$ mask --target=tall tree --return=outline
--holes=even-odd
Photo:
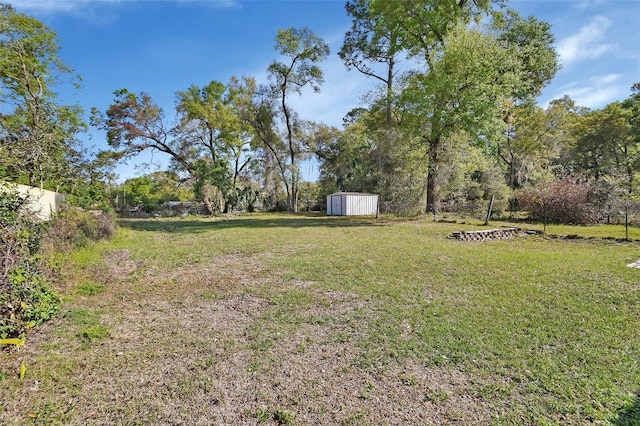
[[[284,186],[286,194],[290,194],[290,182],[287,178],[289,167],[287,160],[286,144],[277,125],[277,100],[271,87],[257,84],[255,78],[246,76],[241,78],[232,77],[230,85],[236,95],[235,100],[235,106],[242,120],[251,130],[252,134],[251,147],[255,152],[258,159],[254,164],[257,174],[261,176],[263,190],[267,193],[270,200],[265,207],[269,209],[279,209],[280,187]]]
[[[630,111],[630,118],[629,120],[631,128],[631,132],[636,142],[640,143],[640,82],[636,82],[631,88],[631,93],[630,97],[623,102],[623,107]]]
[[[92,124],[106,131],[109,145],[115,150],[118,157],[123,158],[134,156],[146,150],[157,151],[169,155],[176,168],[186,172],[194,178],[196,192],[212,215],[216,209],[215,200],[220,193],[223,199],[221,204],[225,204],[224,195],[228,195],[233,183],[233,172],[241,173],[246,164],[232,167],[231,163],[244,145],[243,131],[237,115],[234,111],[233,96],[223,84],[214,81],[202,88],[193,86],[186,91],[178,93],[177,111],[180,118],[179,124],[172,128],[166,124],[163,110],[145,93],[137,95],[123,89],[115,91],[116,100],[104,114],[93,108],[92,115]]]
[[[477,21],[490,10],[491,0],[419,0],[408,2],[400,0],[371,0],[371,11],[373,16],[384,21],[386,26],[398,29],[400,45],[420,62],[420,67],[410,79],[410,83],[404,91],[404,102],[411,107],[413,119],[412,124],[421,137],[429,160],[427,183],[427,210],[437,213],[437,189],[438,171],[445,146],[463,121],[470,125],[474,120],[472,116],[477,115],[476,122],[485,119],[494,99],[495,86],[501,82],[490,68],[495,66],[492,55],[496,54],[496,48],[491,52],[480,33],[466,28],[471,21]]]
[[[635,188],[634,181],[635,175],[640,165],[640,144],[633,137],[630,125],[631,114],[629,110],[624,108],[620,102],[614,102],[599,110],[591,111],[584,115],[575,130],[577,138],[573,153],[576,168],[595,180],[607,177],[621,180],[620,186],[629,194],[633,193]]]
[[[25,175],[27,184],[56,186],[67,172],[68,156],[77,144],[74,136],[86,127],[80,117],[82,112],[78,106],[63,105],[58,102],[54,88],[66,76],[71,76],[71,70],[59,58],[59,39],[54,31],[34,18],[16,12],[10,5],[0,3],[0,107],[0,161],[4,160],[0,167],[0,174],[18,181]]]
[[[300,95],[305,87],[310,87],[317,92],[324,81],[322,70],[317,64],[325,59],[329,54],[329,47],[325,42],[308,28],[297,29],[292,28],[278,30],[275,41],[275,49],[282,57],[282,61],[274,61],[268,68],[269,77],[272,82],[273,93],[279,98],[278,106],[284,125],[284,139],[286,146],[286,168],[282,177],[286,183],[287,195],[290,210],[294,212],[298,210],[298,195],[301,178],[299,166],[300,161],[306,153],[303,148],[301,134],[302,124],[298,116],[291,107],[289,101],[292,94]],[[273,154],[280,157],[284,153],[273,150]],[[285,159],[279,161],[284,165]]]
[[[233,207],[233,194],[236,190],[238,178],[252,160],[247,148],[249,143],[248,135],[239,116],[235,110],[234,99],[235,93],[220,82],[213,81],[204,87],[191,86],[188,90],[177,93],[177,109],[180,119],[179,126],[175,129],[182,151],[191,150],[198,170],[196,188],[199,192],[212,190],[220,192],[224,201],[224,212]]]
[[[516,12],[512,10],[494,12],[492,26],[496,34],[497,40],[501,47],[509,52],[509,56],[518,59],[505,64],[513,68],[504,70],[517,75],[518,84],[513,85],[513,92],[503,100],[504,118],[506,129],[502,143],[498,143],[498,154],[508,167],[508,183],[513,190],[519,186],[517,176],[522,172],[518,169],[524,166],[522,154],[518,149],[523,146],[516,141],[516,122],[531,119],[528,114],[535,114],[536,110],[533,106],[535,97],[539,96],[541,89],[549,83],[555,75],[559,68],[559,63],[556,51],[553,45],[555,40],[549,24],[531,17],[524,19]],[[525,117],[517,117],[523,113]]]
[[[353,18],[351,28],[345,35],[342,47],[338,54],[348,69],[354,68],[366,76],[371,77],[385,84],[385,123],[387,127],[391,126],[393,121],[392,114],[392,102],[394,83],[397,72],[396,66],[403,48],[400,43],[398,25],[391,23],[387,26],[387,21],[371,13],[371,0],[348,0],[345,6],[347,13]],[[384,69],[378,70],[380,64]]]
[[[554,174],[557,178],[574,173],[571,165],[570,152],[575,148],[575,135],[574,128],[583,111],[569,98],[567,97],[551,101],[548,107],[544,109],[532,103],[519,105],[513,109],[512,120],[508,123],[507,136],[498,146],[498,155],[508,167],[507,182],[511,189],[521,188],[527,184],[534,184],[538,181],[551,179]]]
[[[502,72],[502,64],[511,60],[495,42],[493,38],[476,30],[470,30],[461,25],[456,31],[452,31],[446,38],[439,58],[429,58],[430,63],[426,72],[418,72],[410,77],[408,86],[403,96],[411,117],[407,122],[419,138],[428,158],[427,191],[426,211],[437,214],[439,170],[442,163],[456,144],[468,141],[478,141],[482,143],[496,139],[502,131],[502,110],[500,102],[508,92],[512,83],[513,74]]]

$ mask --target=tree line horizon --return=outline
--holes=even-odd
[[[592,110],[579,105],[566,95],[542,107],[536,103],[542,89],[552,81],[560,66],[550,25],[531,16],[524,17],[508,7],[507,1],[475,0],[348,0],[344,6],[352,21],[338,54],[346,67],[373,82],[363,105],[346,113],[342,129],[300,117],[290,99],[320,91],[324,82],[322,63],[331,53],[328,45],[309,28],[282,28],[275,35],[275,58],[267,69],[268,82],[259,83],[252,76],[233,76],[226,84],[215,80],[201,87],[193,85],[176,92],[176,124],[169,124],[163,111],[146,92],[133,93],[125,88],[113,88],[114,101],[104,112],[92,107],[89,124],[82,121],[82,106],[61,104],[54,89],[62,84],[76,85],[78,78],[59,58],[60,41],[53,29],[3,3],[0,8],[0,179],[67,192],[78,206],[113,206],[118,193],[129,193],[129,202],[151,209],[166,200],[201,201],[209,214],[239,210],[286,210],[294,212],[337,191],[379,193],[385,213],[409,214],[482,209],[492,197],[499,212],[549,203],[554,196],[563,204],[577,203],[590,212],[588,222],[602,221],[617,202],[637,199],[640,164],[640,82],[631,86],[629,98]],[[121,185],[112,184],[115,165],[147,151],[161,152],[170,159],[168,170],[129,179]],[[82,146],[77,137],[91,125],[105,132],[109,149],[95,153]],[[303,181],[300,166],[313,157],[319,162],[319,179],[314,183]],[[409,69],[399,70],[398,63],[411,63]]]

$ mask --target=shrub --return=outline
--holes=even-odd
[[[54,217],[48,229],[45,237],[47,247],[51,247],[58,251],[67,252],[80,247],[86,246],[89,242],[110,239],[116,233],[116,226],[113,218],[111,214],[98,210],[83,210],[79,208],[70,208],[62,211]]]
[[[46,286],[41,270],[39,251],[43,233],[43,225],[37,222],[29,207],[28,197],[4,187],[0,192],[0,247],[2,247],[2,257],[0,264],[0,339],[22,337],[27,329],[51,318],[59,309],[60,299]]]
[[[45,272],[49,272],[41,256],[44,251],[45,257],[56,251],[67,252],[93,241],[111,238],[117,230],[112,216],[101,211],[87,211],[77,208],[72,208],[61,212],[48,223],[38,222],[29,208],[29,198],[4,187],[0,192],[0,246],[2,250],[0,262],[0,339],[23,337],[28,329],[53,317],[59,310],[60,298],[46,286]]]
[[[591,184],[572,178],[564,178],[542,188],[530,188],[521,190],[517,197],[517,204],[523,211],[528,211],[531,219],[541,221],[545,219],[549,222],[558,223],[585,225],[599,223],[602,219],[600,212],[596,203],[596,195]]]

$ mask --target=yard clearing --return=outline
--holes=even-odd
[[[464,242],[446,238],[453,232],[479,227],[422,220],[401,221],[300,215],[249,215],[220,219],[120,220],[121,230],[113,241],[98,244],[63,260],[67,267],[55,289],[64,297],[62,315],[31,332],[24,347],[0,354],[0,423],[9,425],[38,424],[180,424],[187,425],[238,424],[362,425],[407,424],[435,425],[450,424],[640,424],[640,308],[640,271],[625,266],[638,258],[639,243],[621,243],[611,240],[565,240],[531,236],[504,241]],[[22,362],[27,367],[24,379],[18,378]]]

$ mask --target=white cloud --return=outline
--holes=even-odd
[[[92,7],[107,5],[117,5],[127,2],[127,0],[103,0],[98,1],[92,0],[5,0],[21,12],[49,14],[54,13],[64,13],[77,15],[81,15],[85,13]],[[238,8],[240,5],[237,0],[177,0],[178,3],[188,4],[192,3],[218,9]],[[130,4],[150,2],[154,0],[128,0]]]
[[[563,65],[567,66],[574,62],[585,59],[595,59],[600,57],[606,53],[613,45],[605,42],[606,32],[611,24],[611,20],[603,16],[596,16],[586,25],[581,28],[578,33],[568,37],[558,42],[557,49]]]
[[[14,7],[20,11],[47,13],[60,12],[67,13],[79,11],[91,3],[96,3],[89,0],[8,0]],[[102,3],[120,3],[122,0],[103,0]]]
[[[598,76],[594,76],[590,78],[589,78],[588,82],[593,85],[596,86],[608,85],[617,81],[620,80],[621,75],[619,74],[606,74],[608,75]]]
[[[241,9],[242,5],[236,0],[177,0],[178,3],[187,4],[195,4],[205,6],[214,9]],[[137,0],[140,1],[157,1],[155,0]]]
[[[597,8],[602,6],[606,1],[607,0],[581,0],[577,2],[576,8],[579,10],[585,10]]]
[[[593,76],[583,82],[575,82],[564,86],[556,90],[553,99],[557,99],[567,95],[576,102],[577,105],[594,109],[602,108],[607,104],[625,97],[625,93],[628,92],[628,88],[622,84],[618,84],[621,80],[621,75],[617,74],[608,74],[600,76]]]

